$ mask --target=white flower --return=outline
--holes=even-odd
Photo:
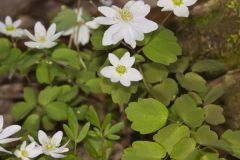
[[[64,153],[69,151],[69,149],[65,147],[67,146],[68,142],[62,146],[60,146],[60,144],[62,140],[63,135],[62,131],[58,131],[58,132],[54,134],[52,138],[49,138],[44,131],[40,130],[38,133],[38,140],[40,144],[37,144],[41,149],[43,153],[44,154],[50,156],[54,158],[62,158],[66,156],[61,153]],[[30,140],[33,142],[35,142],[33,138],[29,136]]]
[[[26,35],[33,41],[25,42],[25,44],[27,47],[40,49],[47,48],[51,48],[58,44],[55,42],[54,41],[58,39],[61,36],[62,32],[56,33],[56,24],[52,24],[47,31],[41,22],[37,22],[34,27],[35,35],[32,35],[29,31],[25,30]]]
[[[197,2],[197,0],[159,0],[158,3],[158,5],[159,7],[163,7],[162,11],[173,11],[176,16],[181,17],[188,17],[189,15],[189,11],[188,7],[191,6]]]
[[[8,15],[5,19],[5,25],[4,23],[0,21],[0,32],[8,36],[15,37],[13,38],[18,37],[22,37],[24,34],[23,30],[19,28],[18,28],[21,24],[21,20],[17,20],[13,22],[11,17],[9,16]]]
[[[0,144],[4,144],[19,140],[20,139],[22,138],[7,138],[9,137],[21,130],[21,127],[18,125],[13,125],[9,126],[4,129],[3,130],[4,120],[2,115],[0,115]],[[11,153],[11,152],[6,150],[2,147],[0,147],[0,152],[4,152],[12,154]]]
[[[19,150],[17,150],[14,152],[15,156],[22,159],[23,160],[30,160],[30,158],[34,158],[40,155],[41,153],[42,155],[42,152],[40,148],[36,146],[36,144],[37,143],[33,142],[28,145],[27,145],[26,141],[24,141],[21,146]]]
[[[118,57],[113,54],[109,53],[108,58],[110,62],[113,66],[107,66],[103,68],[100,72],[104,77],[109,78],[110,78],[111,82],[112,82],[116,83],[120,81],[121,84],[127,87],[128,87],[131,85],[131,81],[139,81],[143,78],[141,74],[137,69],[133,68],[132,67],[135,61],[135,59],[134,57],[130,57],[130,53],[128,52],[126,52],[119,61]]]
[[[81,8],[77,10],[76,8],[75,12],[77,13],[77,25],[64,32],[63,36],[64,35],[65,36],[73,34],[74,43],[76,44],[80,44],[85,45],[89,42],[90,39],[91,29],[97,29],[99,26],[96,22],[92,21],[86,21],[83,16],[83,8]]]
[[[148,14],[150,11],[150,6],[146,4],[145,5],[143,1],[128,1],[122,9],[117,7],[117,6],[108,7],[104,6],[98,8],[98,10],[106,17],[99,17],[95,18],[95,21],[100,24],[105,25],[111,25],[104,34],[102,42],[104,46],[115,44],[116,44],[120,41],[123,40],[133,48],[137,47],[136,46],[136,41],[142,41],[144,38],[144,33],[149,33],[157,29],[158,25],[154,22],[145,18]]]

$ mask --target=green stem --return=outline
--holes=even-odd
[[[87,67],[80,54],[80,52],[79,45],[77,43],[76,46],[79,57],[80,62],[85,70],[87,70]]]
[[[74,154],[77,155],[77,144],[78,143],[74,142]]]

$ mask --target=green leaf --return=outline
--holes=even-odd
[[[49,64],[43,61],[44,62],[42,62],[37,65],[36,74],[37,79],[39,83],[44,83],[49,84],[54,80],[55,76],[54,71],[55,71],[51,64]]]
[[[203,59],[205,60],[200,60],[195,63],[192,67],[192,71],[195,72],[201,73],[202,72],[213,72],[224,71],[225,67],[225,64],[224,63],[219,61],[220,60],[207,59]]]
[[[167,126],[158,131],[158,133],[154,135],[153,139],[164,147],[167,151],[170,154],[173,149],[174,145],[178,143],[178,142],[184,138],[188,138],[190,136],[190,132],[189,128],[183,125],[175,124],[171,124]]]
[[[160,82],[164,80],[168,77],[168,69],[164,66],[160,64],[154,63],[147,63],[142,66],[144,74],[144,76],[147,82],[151,83],[155,83]]]
[[[168,65],[176,61],[178,55],[181,55],[181,49],[178,43],[177,44],[177,40],[173,33],[169,30],[161,26],[159,28],[154,34],[152,38],[148,44],[143,48],[143,51],[146,57],[147,57],[154,62],[163,64]]]
[[[59,48],[61,49],[56,49],[52,54],[52,58],[59,63],[65,66],[69,66],[74,68],[75,69],[79,70],[80,68],[81,62],[80,64],[79,56],[77,52],[73,50],[65,48]]]
[[[11,48],[11,44],[8,39],[4,38],[0,38],[0,60],[2,60],[6,58],[10,53]]]
[[[209,104],[214,102],[224,94],[224,90],[223,87],[218,86],[216,87],[211,88],[211,89],[204,98],[204,102],[205,104]]]
[[[160,145],[156,143],[152,142],[144,141],[137,141],[133,143],[131,148],[129,148],[125,149],[123,155],[122,160],[161,160],[166,156],[166,152],[164,148]]]
[[[49,118],[49,117],[45,115],[44,117],[43,115],[42,122],[42,123],[44,130],[49,131],[54,129],[56,124],[57,123],[53,123],[55,122],[50,119]]]
[[[169,66],[169,70],[174,73],[184,73],[188,67],[189,65],[189,58],[187,57],[183,57],[179,59],[174,63]]]
[[[192,133],[194,138],[198,144],[199,143],[200,145],[207,146],[211,146],[213,147],[217,145],[218,141],[218,136],[215,132],[211,130],[209,126],[205,125],[204,125],[199,128],[198,129],[197,131]]]
[[[172,152],[170,154],[171,159],[182,160],[189,160],[189,158],[187,157],[192,156],[190,155],[194,152],[196,145],[196,141],[195,143],[194,139],[190,138],[184,138],[175,145],[174,146]]]
[[[53,102],[49,104],[45,107],[44,108],[49,118],[53,119],[51,120],[60,121],[67,120],[67,113],[68,105],[62,102]]]
[[[27,103],[32,105],[36,105],[37,103],[37,98],[36,93],[33,88],[29,87],[25,87],[23,93],[24,98]]]
[[[65,102],[69,102],[73,99],[78,95],[78,88],[76,87],[72,87],[69,85],[64,85],[60,87],[61,89],[61,93],[58,97],[57,100],[60,101]]]
[[[109,128],[106,128],[104,132],[104,136],[107,136],[118,132],[123,128],[124,124],[123,122],[120,122],[116,124]]]
[[[66,9],[66,8],[64,9],[58,13],[58,15],[54,18],[53,22],[56,23],[57,27],[57,30],[60,31],[64,31],[72,27],[76,24],[77,20],[77,15],[74,10],[70,9]]]
[[[24,118],[33,110],[34,106],[25,102],[21,102],[14,104],[11,109],[11,114],[13,117],[14,121],[18,121],[23,119]]]
[[[67,112],[68,122],[69,127],[71,130],[75,138],[77,137],[79,128],[78,120],[72,108],[68,108]]]
[[[61,93],[61,88],[59,87],[51,87],[49,86],[47,87],[43,90],[40,92],[38,99],[39,103],[44,106],[57,99],[58,97]]]
[[[168,111],[166,107],[160,102],[154,99],[150,98],[148,99],[139,99],[139,101],[130,103],[125,111],[129,120],[133,122],[131,126],[134,130],[138,131],[142,134],[147,134],[152,133],[163,127],[166,124],[168,116]]]
[[[77,138],[77,143],[79,143],[87,136],[90,126],[90,122],[89,122],[85,124],[82,128]]]
[[[23,127],[24,129],[31,133],[37,132],[39,130],[40,124],[40,116],[37,114],[31,114],[31,115],[27,117],[27,118],[24,122]]]
[[[238,158],[240,158],[240,144],[239,146],[240,142],[240,131],[238,130],[236,131],[228,130],[226,131],[225,131],[221,137],[222,140],[226,142],[227,142],[227,143],[229,147],[230,148],[226,148],[228,152],[228,149],[230,153],[234,156]]]
[[[195,73],[191,72],[188,73],[184,75],[182,74],[177,74],[177,79],[182,87],[188,90],[189,91],[195,91],[199,93],[203,93],[207,91],[206,81],[199,75]]]
[[[202,99],[199,94],[198,94],[194,92],[189,92],[188,95],[190,95],[192,99],[194,99],[197,104],[200,105],[203,103]]]
[[[67,156],[62,159],[64,160],[84,160],[80,157],[75,155],[67,155]]]
[[[206,122],[212,125],[217,125],[221,124],[225,122],[225,118],[223,114],[223,108],[221,106],[212,104],[207,104],[209,105],[204,106],[204,110],[206,119]]]
[[[95,93],[101,93],[101,89],[100,85],[101,79],[99,78],[94,78],[89,80],[88,80],[86,84],[90,91],[90,92]]]
[[[155,98],[161,102],[166,105],[169,105],[171,101],[175,99],[177,94],[178,94],[178,86],[176,82],[172,79],[168,78],[168,79],[163,80],[163,82],[152,87],[150,91],[151,93],[154,97]]]
[[[112,49],[118,46],[118,44],[114,45],[107,46],[103,46],[102,42],[103,36],[105,32],[105,29],[102,27],[100,27],[100,28],[94,31],[91,37],[91,42],[93,46],[93,49],[98,50],[107,50]]]
[[[98,117],[97,113],[94,108],[93,106],[90,106],[87,113],[87,120],[93,125],[99,128],[100,128],[101,124],[100,126],[100,121]]]
[[[198,107],[197,108],[197,104],[194,99],[193,99],[188,95],[183,95],[177,99],[173,105],[171,109],[173,112],[175,114],[185,123],[192,128],[194,128],[198,127],[202,124],[205,119],[204,112],[202,108]]]
[[[75,140],[75,139],[74,135],[72,131],[68,126],[64,124],[63,127],[64,131],[70,140],[74,142]]]
[[[128,103],[131,97],[132,93],[136,93],[138,86],[134,84],[130,87],[125,87],[118,83],[113,83],[106,79],[102,79],[102,80],[100,84],[101,89],[103,93],[106,93],[111,94],[112,99],[114,103],[121,104],[121,105],[126,104]]]

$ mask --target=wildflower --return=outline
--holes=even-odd
[[[6,144],[11,142],[16,141],[22,138],[7,138],[9,137],[21,130],[21,127],[18,125],[13,125],[9,126],[4,129],[3,128],[4,124],[4,120],[2,115],[0,115],[0,144]],[[6,150],[2,147],[0,147],[0,152],[5,152],[11,154],[11,152]]]
[[[60,146],[61,140],[62,142],[63,133],[62,131],[58,131],[58,132],[54,134],[52,138],[49,138],[44,131],[40,130],[38,133],[38,140],[40,144],[37,143],[38,147],[40,147],[43,153],[44,154],[50,156],[54,158],[62,158],[66,156],[61,153],[64,153],[69,151],[68,147],[67,149],[66,147],[68,143],[62,146]],[[33,142],[35,142],[33,138],[29,136],[30,140]]]
[[[76,8],[75,12],[77,13],[77,25],[64,32],[63,36],[64,35],[65,36],[73,34],[74,43],[76,44],[80,44],[85,45],[89,42],[90,38],[91,30],[93,29],[97,29],[99,25],[93,21],[86,21],[83,16],[83,8],[81,8],[77,10]]]
[[[35,35],[32,35],[29,31],[25,30],[26,35],[33,41],[24,42],[27,47],[41,49],[47,48],[51,48],[58,44],[55,42],[62,34],[62,32],[60,32],[56,33],[56,24],[52,24],[47,31],[41,22],[37,22],[35,25],[34,29],[35,31]]]
[[[144,33],[149,33],[157,29],[158,25],[154,22],[145,18],[148,14],[150,11],[150,6],[146,4],[142,1],[134,1],[130,0],[132,1],[128,1],[122,9],[117,7],[117,6],[108,7],[104,6],[98,8],[98,9],[105,17],[101,16],[94,19],[94,21],[100,24],[105,25],[110,25],[110,26],[106,31],[104,34],[102,42],[104,46],[106,46],[116,44],[122,40],[123,40],[133,48],[137,47],[136,46],[136,41],[142,41],[144,38]]]
[[[163,7],[162,11],[173,11],[176,16],[181,17],[188,17],[189,15],[189,11],[188,7],[191,6],[197,2],[197,0],[159,0],[158,3],[158,5],[159,7]]]
[[[10,36],[14,38],[18,37],[22,37],[24,34],[23,29],[18,28],[21,24],[21,20],[17,20],[13,22],[12,18],[9,16],[8,15],[5,19],[5,23],[4,23],[0,21],[0,32],[8,36]]]
[[[104,77],[109,78],[110,78],[111,82],[112,82],[116,83],[120,81],[121,84],[127,87],[128,87],[131,85],[131,81],[139,81],[143,78],[141,74],[137,69],[133,68],[132,67],[135,61],[135,59],[134,57],[130,57],[130,53],[128,52],[126,52],[119,61],[118,57],[113,54],[109,53],[108,58],[110,62],[113,66],[107,66],[103,68],[100,72]]]
[[[23,160],[30,160],[30,158],[34,158],[40,155],[41,153],[42,155],[42,152],[40,148],[36,146],[35,142],[33,142],[28,145],[27,145],[26,141],[24,141],[21,146],[19,150],[17,150],[14,152],[15,156],[22,159]]]

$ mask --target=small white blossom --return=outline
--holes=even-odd
[[[134,1],[130,0],[132,1],[128,1],[122,9],[117,7],[118,6],[106,7],[107,6],[98,7],[98,9],[105,17],[102,16],[100,17],[95,18],[95,21],[100,24],[105,25],[111,25],[104,34],[102,42],[104,46],[113,45],[111,44],[116,44],[122,40],[123,40],[133,48],[137,47],[136,46],[136,41],[142,41],[144,38],[144,33],[149,33],[157,29],[158,25],[154,22],[145,18],[148,14],[150,11],[150,6],[146,4],[142,1]]]
[[[21,24],[21,20],[17,20],[13,22],[12,18],[9,16],[8,15],[5,19],[5,23],[4,23],[0,21],[0,32],[8,36],[10,36],[14,38],[18,37],[22,37],[24,34],[24,33],[23,29],[18,28]]]
[[[159,0],[158,2],[158,6],[161,7],[163,7],[162,11],[173,11],[174,14],[179,17],[188,17],[189,15],[189,11],[188,7],[191,6],[197,2],[197,0]]]
[[[109,78],[110,78],[111,82],[116,83],[120,81],[121,84],[127,87],[128,87],[131,85],[131,81],[139,81],[143,78],[141,74],[137,69],[133,68],[132,67],[135,61],[135,57],[130,57],[130,53],[128,52],[127,52],[121,57],[120,61],[118,57],[113,54],[109,53],[108,58],[110,62],[113,66],[107,66],[103,68],[100,72],[104,77]]]
[[[38,140],[40,144],[37,144],[41,149],[43,153],[44,154],[50,156],[54,158],[63,158],[66,156],[62,154],[69,151],[69,149],[65,147],[67,146],[68,142],[62,146],[60,146],[62,139],[63,136],[63,132],[62,131],[58,131],[58,132],[54,134],[52,138],[48,137],[47,135],[44,131],[40,130],[38,133]],[[33,142],[35,142],[33,138],[29,136],[30,140]]]
[[[55,42],[62,34],[62,32],[60,32],[56,33],[56,24],[52,24],[47,31],[41,22],[37,22],[34,27],[35,35],[32,35],[29,31],[25,30],[26,35],[33,41],[24,42],[27,47],[41,49],[47,48],[51,48],[58,44]]]
[[[81,9],[76,9],[75,11],[77,14],[77,25],[71,28],[66,31],[65,31],[63,35],[66,36],[73,34],[74,43],[76,44],[80,44],[85,45],[89,42],[90,38],[91,30],[93,29],[97,29],[99,26],[96,22],[92,21],[86,21],[83,16],[83,8],[79,8]]]
[[[7,138],[9,137],[21,130],[21,127],[18,125],[13,125],[9,126],[4,129],[3,128],[4,124],[4,120],[2,115],[0,115],[0,144],[4,144],[19,140],[20,139],[22,138]],[[5,152],[11,154],[11,152],[6,150],[2,147],[0,145],[0,152]]]
[[[16,157],[21,158],[21,160],[31,160],[29,159],[37,157],[41,154],[42,154],[41,148],[37,147],[35,142],[33,142],[28,145],[27,144],[25,140],[20,147],[20,149],[15,151],[14,153]]]

